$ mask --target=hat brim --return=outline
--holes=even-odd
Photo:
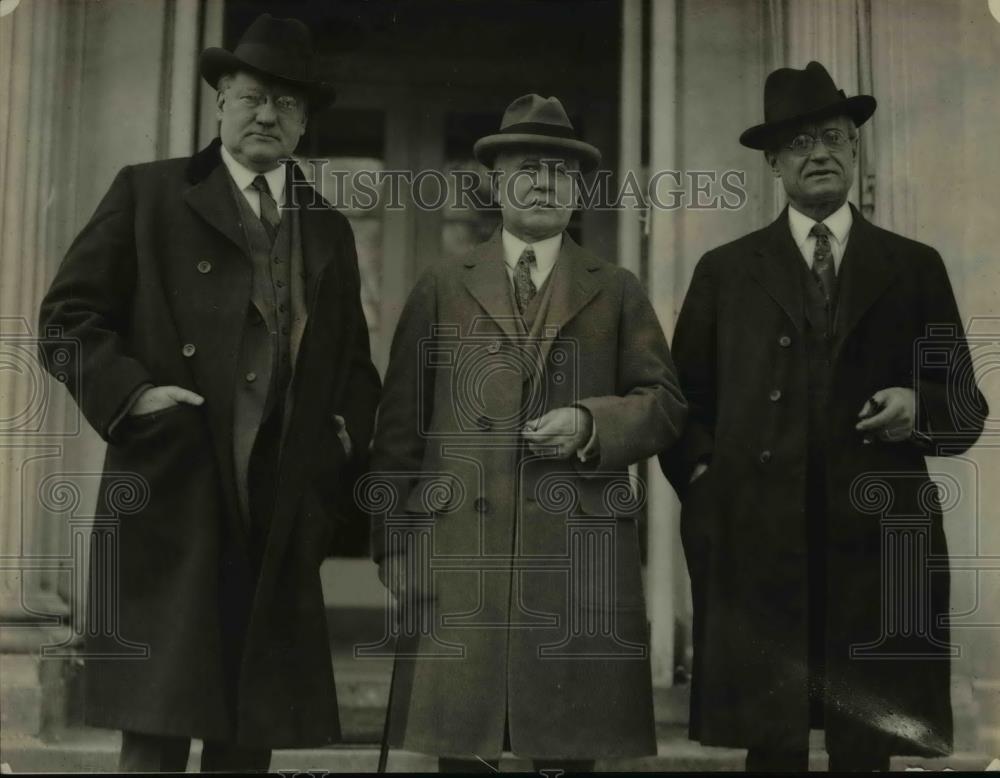
[[[759,124],[744,131],[739,138],[740,143],[746,147],[758,150],[767,150],[775,137],[795,125],[807,121],[813,121],[838,115],[848,115],[856,126],[861,126],[872,116],[878,104],[874,97],[867,95],[856,95],[826,106],[819,110],[805,113],[777,122]]]
[[[602,158],[601,152],[596,147],[581,140],[526,133],[509,133],[485,136],[474,143],[473,152],[477,160],[488,167],[492,166],[497,155],[505,149],[518,148],[538,148],[562,153],[579,159],[583,172],[589,172],[598,167]]]
[[[247,71],[291,86],[306,93],[312,110],[319,110],[333,103],[336,97],[336,92],[332,85],[322,82],[295,80],[265,71],[241,59],[226,49],[211,47],[201,52],[199,65],[202,77],[213,89],[217,89],[219,79],[224,75],[239,71]]]

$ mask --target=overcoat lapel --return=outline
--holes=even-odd
[[[802,256],[792,237],[786,208],[764,233],[761,245],[750,262],[749,270],[751,275],[780,306],[798,330],[802,331],[804,327],[804,298],[801,281],[801,270]]]
[[[222,163],[217,146],[210,146],[200,153],[207,154],[213,151],[217,159],[207,176],[199,180],[184,193],[184,198],[190,207],[203,218],[205,222],[223,234],[238,248],[244,257],[249,257],[249,248],[240,219],[239,209],[232,195],[232,189],[227,169]]]
[[[596,258],[581,249],[569,235],[564,233],[559,256],[550,282],[554,284],[552,291],[552,296],[541,335],[540,356],[541,365],[545,365],[554,340],[562,329],[600,292],[600,284],[595,271],[599,270],[600,264]]]
[[[509,289],[510,284],[504,262],[500,228],[498,228],[488,241],[476,247],[466,259],[464,265],[466,272],[463,279],[466,287],[482,308],[497,324],[508,338],[513,339],[523,338],[527,333],[523,323],[515,314],[511,306],[511,299]]]
[[[838,304],[834,330],[834,356],[838,354],[844,343],[866,313],[891,284],[898,268],[891,262],[888,251],[873,226],[851,205],[853,220],[844,256],[841,263],[838,281]]]

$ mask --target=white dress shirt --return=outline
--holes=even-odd
[[[534,250],[536,261],[535,265],[530,268],[530,277],[535,286],[536,290],[540,289],[550,274],[559,256],[562,238],[561,233],[531,244],[525,242],[503,229],[501,235],[504,252],[504,259],[508,277],[513,287],[514,272],[518,261],[525,248],[529,246]]]
[[[846,246],[853,220],[853,215],[849,205],[846,201],[841,207],[821,222],[828,227],[831,233],[830,242],[833,257],[835,273],[839,273],[839,268]],[[811,269],[817,239],[809,234],[817,222],[789,205],[789,225],[794,240],[807,264]]]
[[[249,169],[236,160],[223,144],[221,151],[223,161],[237,187],[244,196],[254,213],[260,218],[260,194],[252,185],[255,178],[261,174]],[[280,219],[282,201],[286,178],[286,172],[284,166],[279,164],[277,167],[263,174],[267,182],[273,199],[278,206],[278,214]]]

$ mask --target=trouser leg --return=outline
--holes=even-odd
[[[118,772],[185,772],[190,749],[190,738],[174,736],[154,735],[124,730],[122,734],[122,740],[118,768]]]
[[[270,748],[244,746],[232,743],[216,741],[204,741],[200,764],[202,772],[267,772],[269,768],[271,759],[271,752]]]
[[[867,752],[853,752],[848,754],[830,753],[829,758],[829,771],[834,772],[863,772],[888,771],[890,766],[890,755]]]
[[[806,772],[808,768],[808,749],[798,750],[782,750],[757,747],[759,748],[749,748],[746,761],[746,772]]]

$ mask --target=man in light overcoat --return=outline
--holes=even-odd
[[[505,749],[534,760],[537,767],[591,770],[596,759],[652,754],[656,752],[645,603],[642,587],[636,501],[629,482],[628,467],[673,445],[687,413],[660,323],[636,277],[582,248],[565,232],[576,203],[576,175],[599,165],[599,150],[578,138],[559,100],[526,94],[508,107],[499,132],[477,141],[474,152],[493,172],[504,225],[460,262],[439,264],[424,274],[411,293],[395,332],[373,451],[372,476],[393,482],[397,505],[373,517],[373,552],[384,580],[400,599],[401,624],[389,735],[390,745],[440,755],[442,770],[490,770]]]

